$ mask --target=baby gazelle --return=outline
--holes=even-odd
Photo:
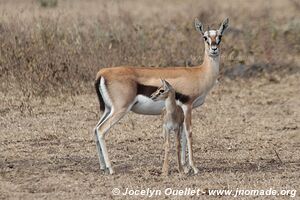
[[[181,156],[180,151],[181,147],[180,138],[181,140],[180,134],[182,133],[184,118],[184,114],[182,108],[176,104],[175,94],[175,90],[173,88],[167,81],[163,80],[161,80],[162,82],[162,86],[155,91],[151,96],[151,99],[155,101],[160,100],[164,100],[165,102],[165,108],[163,111],[163,132],[165,144],[165,154],[163,166],[163,175],[168,175],[169,163],[169,157],[170,141],[169,143],[170,137],[170,133],[173,132],[176,134],[176,141],[177,159],[178,169],[180,173],[183,169],[181,163]]]

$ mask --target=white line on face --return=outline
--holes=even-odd
[[[208,39],[208,42],[210,46],[212,42],[211,40],[211,37],[216,37],[217,35],[217,31],[215,30],[208,30],[210,31],[206,31],[204,34],[204,37],[205,35]]]
[[[216,44],[219,44],[220,40],[219,37],[216,37]]]
[[[217,31],[215,30],[210,30],[209,33],[209,35],[215,37],[217,35]]]

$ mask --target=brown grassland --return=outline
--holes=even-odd
[[[95,0],[82,1],[76,0],[59,0],[51,6],[44,4],[48,0],[0,0],[0,187],[0,199],[140,199],[144,196],[113,196],[112,188],[127,189],[172,189],[198,188],[202,191],[209,189],[255,189],[298,190],[295,199],[300,198],[300,16],[300,3],[294,0],[254,1],[185,0],[144,1],[134,0],[123,1]],[[130,113],[115,126],[106,137],[108,149],[116,174],[111,176],[100,171],[92,130],[100,116],[99,107],[93,85],[95,75],[101,67],[122,65],[145,66],[181,66],[192,67],[202,62],[204,46],[200,36],[193,27],[193,21],[196,16],[207,26],[215,29],[226,16],[230,18],[230,27],[223,37],[219,84],[215,86],[202,107],[193,111],[193,130],[195,161],[200,173],[196,175],[179,174],[175,169],[175,153],[171,165],[170,177],[162,177],[163,141],[161,131],[161,118],[157,116],[143,116]],[[199,196],[171,196],[171,198],[204,199],[232,199],[232,196],[211,196],[204,193]],[[267,196],[240,196],[239,199],[271,199]],[[291,196],[278,196],[278,199],[287,199]],[[165,194],[153,199],[166,199]]]

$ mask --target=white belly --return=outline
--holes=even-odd
[[[160,115],[164,106],[165,106],[164,101],[153,101],[152,99],[142,95],[138,95],[135,100],[136,103],[132,106],[131,111],[132,111],[138,114],[149,115]],[[199,107],[200,106],[204,103],[206,95],[200,95],[193,103],[193,108]],[[182,104],[180,102],[176,102],[180,105]]]
[[[138,114],[149,115],[160,115],[162,110],[164,107],[164,101],[154,101],[151,99],[147,97],[142,95],[138,95],[136,98],[136,103],[132,106],[131,110],[136,113]]]
[[[205,93],[204,95],[202,95],[195,99],[195,101],[193,103],[193,108],[199,107],[200,106],[204,103],[206,95]]]

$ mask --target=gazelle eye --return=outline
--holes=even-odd
[[[205,36],[203,36],[203,38],[206,42],[208,38]]]

